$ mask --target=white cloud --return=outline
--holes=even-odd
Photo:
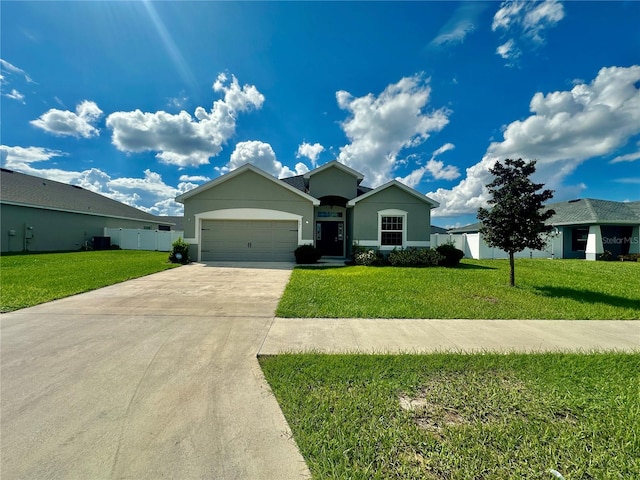
[[[107,126],[113,130],[112,142],[119,150],[129,152],[157,151],[157,157],[161,162],[182,167],[203,165],[209,163],[209,158],[219,154],[223,146],[235,133],[238,114],[254,108],[261,108],[265,97],[253,86],[248,85],[240,86],[234,75],[229,83],[227,76],[221,73],[213,84],[213,91],[224,94],[224,98],[215,101],[210,112],[199,106],[194,111],[195,120],[189,113],[182,111],[175,115],[162,111],[147,113],[137,110],[130,112],[115,112],[107,117]]]
[[[172,107],[170,108],[182,109],[184,106],[188,101],[189,100],[187,96],[182,93],[178,96],[174,97],[170,97],[167,102],[167,106]]]
[[[492,26],[493,32],[500,31],[511,37],[496,49],[496,54],[509,61],[507,65],[512,66],[514,60],[521,55],[523,43],[528,44],[532,49],[544,43],[544,31],[556,25],[565,17],[564,6],[556,0],[533,1],[519,0],[507,0],[502,3],[499,10],[494,15]]]
[[[341,125],[350,143],[340,148],[339,161],[364,174],[373,187],[379,186],[392,178],[392,173],[398,161],[398,154],[405,149],[420,145],[428,138],[431,132],[438,131],[447,125],[450,111],[444,108],[428,112],[424,110],[429,100],[430,90],[428,83],[420,74],[410,77],[404,77],[399,82],[390,85],[377,97],[371,94],[361,97],[354,97],[346,91],[337,91],[336,96],[339,107],[349,112],[350,116]]]
[[[19,170],[21,167],[35,162],[46,161],[54,157],[65,156],[68,154],[57,150],[53,150],[41,147],[24,147],[16,146],[12,147],[4,145],[0,145],[0,153],[1,165],[5,168],[15,170]]]
[[[640,152],[636,152],[632,153],[618,156],[613,159],[609,162],[611,164],[623,162],[632,162],[638,160],[640,160]]]
[[[103,114],[95,102],[86,100],[77,105],[75,112],[52,109],[43,114],[36,120],[29,122],[33,125],[52,134],[62,136],[70,136],[88,138],[99,135],[99,130],[93,126]]]
[[[437,156],[441,154],[454,149],[455,145],[451,143],[447,143],[436,149],[432,154],[433,156]]]
[[[429,173],[434,180],[454,180],[461,176],[458,168],[451,165],[445,166],[444,162],[435,159],[436,157],[446,152],[454,149],[456,147],[451,143],[446,143],[434,151],[430,160],[423,166],[414,170],[408,175],[404,177],[398,177],[397,179],[408,186],[415,188],[422,180],[425,174]]]
[[[211,180],[211,178],[204,176],[196,176],[182,175],[178,178],[180,182],[207,182]]]
[[[4,72],[8,72],[10,76],[11,75],[17,75],[22,77],[28,83],[36,83],[31,78],[25,71],[2,59],[0,59],[0,67]],[[3,83],[7,82],[7,78],[4,74],[2,77]]]
[[[485,4],[478,2],[465,3],[458,7],[452,16],[440,30],[437,36],[431,41],[430,45],[438,46],[448,44],[453,44],[462,43],[466,37],[477,28],[476,24],[480,13],[486,8]]]
[[[305,157],[309,158],[314,166],[317,164],[317,160],[321,152],[322,152],[326,149],[322,145],[318,143],[312,144],[304,142],[298,147],[296,158]]]
[[[501,57],[506,60],[513,60],[517,58],[522,54],[519,48],[515,46],[515,42],[512,38],[503,44],[497,47],[496,52]]]
[[[640,186],[640,177],[628,177],[626,178],[622,178],[614,180],[618,183],[631,184],[639,184]]]
[[[0,157],[4,168],[69,184],[76,185],[147,212],[158,215],[178,215],[182,213],[184,207],[173,200],[176,196],[198,186],[196,184],[181,180],[176,189],[164,183],[160,175],[150,170],[145,170],[143,178],[122,178],[112,179],[109,174],[97,168],[81,171],[71,171],[53,168],[35,168],[32,164],[37,162],[46,161],[52,158],[66,155],[66,153],[39,147],[12,147],[0,145]]]
[[[569,188],[581,190],[584,186],[567,186],[562,183],[584,160],[610,155],[640,133],[640,65],[628,67],[618,67],[602,68],[591,84],[577,84],[569,91],[552,92],[545,94],[538,92],[533,97],[530,104],[531,115],[526,119],[512,122],[505,128],[502,141],[491,143],[481,161],[466,170],[466,178],[450,190],[442,188],[427,194],[442,205],[433,213],[440,216],[474,213],[478,207],[485,206],[488,195],[485,185],[493,179],[488,171],[498,159],[519,158],[537,161],[536,181],[546,184],[547,188],[565,191]]]
[[[219,170],[223,173],[233,170],[247,163],[250,163],[257,167],[278,178],[291,177],[289,176],[301,175],[309,171],[308,167],[303,163],[297,163],[294,171],[277,160],[276,155],[270,144],[259,141],[247,141],[238,143],[230,157],[230,162],[224,167]]]
[[[2,95],[5,96],[5,97],[19,101],[24,104],[24,98],[26,97],[15,89],[13,89],[8,93]]]

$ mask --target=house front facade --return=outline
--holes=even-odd
[[[360,185],[364,178],[362,174],[334,160],[303,175],[278,179],[251,164],[247,164],[176,198],[184,207],[184,239],[191,244],[191,257],[200,261],[294,261],[294,251],[299,245],[310,244],[316,246],[324,257],[343,258],[350,255],[353,243],[383,251],[406,247],[429,247],[431,210],[439,205],[435,201],[395,180],[373,189]]]

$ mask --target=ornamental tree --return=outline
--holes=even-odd
[[[537,193],[545,185],[533,183],[529,177],[535,172],[535,161],[529,161],[506,159],[503,165],[498,161],[489,171],[496,177],[487,187],[492,197],[488,202],[490,209],[479,208],[477,216],[482,223],[480,232],[488,245],[502,249],[509,254],[510,270],[510,285],[515,286],[514,254],[527,248],[536,249],[543,249],[547,240],[547,234],[553,230],[552,225],[546,225],[545,221],[555,214],[554,210],[544,208],[543,203],[553,197],[553,191],[547,189]]]

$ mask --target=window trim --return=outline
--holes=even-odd
[[[378,226],[377,230],[378,234],[378,245],[380,250],[391,250],[398,247],[405,248],[407,244],[407,222],[408,214],[406,211],[395,209],[387,209],[376,212],[378,213]],[[402,217],[402,241],[401,245],[382,245],[382,217]],[[393,232],[391,231],[400,232],[400,230],[385,230],[385,231]]]

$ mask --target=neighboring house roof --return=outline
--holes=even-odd
[[[433,225],[430,226],[431,232],[433,234],[447,234],[448,232],[448,230],[444,228]]]
[[[549,221],[550,224],[558,226],[582,224],[640,224],[640,202],[619,202],[586,198],[582,199],[554,203],[546,206],[556,211],[555,215]]]
[[[230,172],[200,186],[176,197],[176,201],[183,203],[183,201],[191,197],[216,186],[233,178],[247,171],[251,171],[262,176],[270,181],[295,193],[310,201],[317,206],[321,202],[305,192],[289,184],[289,183],[280,181],[268,173],[249,163],[248,163]]]
[[[475,233],[479,231],[482,225],[480,221],[475,223],[471,224],[465,226],[454,228],[448,230],[447,233],[451,233],[455,234],[460,233]]]
[[[347,206],[355,206],[356,203],[391,187],[396,187],[424,202],[430,204],[432,209],[440,205],[439,203],[433,200],[428,197],[396,180],[392,180],[392,181],[373,189],[351,200],[347,204]]]
[[[183,230],[184,228],[184,216],[160,216],[159,219],[163,221],[169,222],[175,225],[173,230]]]
[[[620,202],[587,198],[553,203],[546,205],[546,209],[552,209],[556,212],[546,223],[556,226],[579,225],[615,225],[640,225],[640,201],[628,202]],[[477,233],[482,226],[481,221],[472,224],[448,230],[448,233]]]
[[[333,160],[323,165],[304,174],[303,178],[308,179],[313,175],[321,172],[327,169],[335,167],[355,177],[358,181],[358,183],[363,180],[364,176],[359,172],[341,163],[336,160]]]
[[[6,204],[93,215],[145,221],[147,222],[172,224],[172,222],[165,222],[156,216],[78,186],[63,183],[2,168],[0,176],[1,183],[0,192],[0,202]]]

